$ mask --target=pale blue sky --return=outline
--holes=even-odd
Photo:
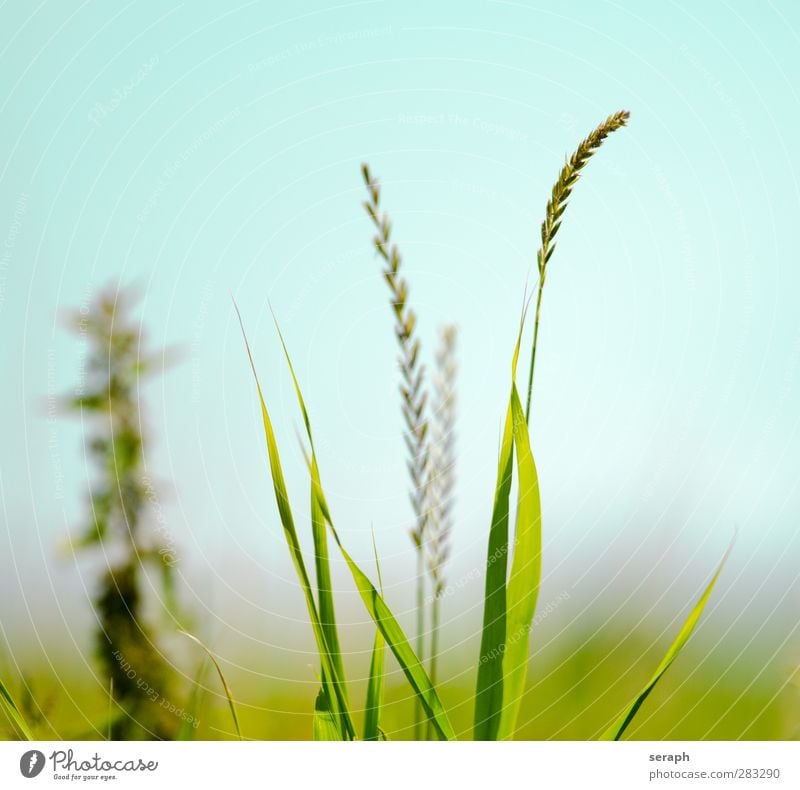
[[[720,625],[770,616],[773,636],[760,648],[771,652],[790,633],[797,610],[798,358],[800,354],[797,149],[800,12],[796,3],[446,2],[424,9],[403,2],[299,3],[289,9],[273,3],[8,3],[0,8],[0,327],[3,531],[0,565],[4,626],[17,637],[29,628],[23,597],[37,618],[61,601],[69,617],[53,640],[89,621],[81,584],[93,578],[56,554],[57,543],[81,520],[86,478],[79,425],[47,423],[47,396],[74,386],[81,350],[54,318],[115,278],[139,284],[145,296],[141,313],[153,344],[180,344],[187,351],[184,364],[147,390],[154,436],[147,463],[165,480],[163,507],[185,560],[189,601],[216,616],[212,635],[239,628],[272,640],[269,626],[303,614],[271,495],[253,388],[230,296],[242,310],[275,419],[298,512],[306,513],[307,487],[295,437],[298,415],[267,307],[271,301],[294,357],[315,428],[322,471],[336,519],[355,555],[370,561],[369,525],[374,524],[392,598],[401,612],[411,605],[412,562],[390,311],[363,210],[359,163],[366,159],[382,180],[428,355],[440,323],[456,320],[460,333],[458,509],[451,578],[470,580],[445,613],[465,635],[475,631],[482,581],[468,576],[484,552],[512,343],[548,191],[566,154],[608,113],[626,107],[633,117],[588,166],[568,211],[547,281],[534,407],[533,441],[541,479],[546,541],[544,601],[570,589],[561,628],[589,605],[610,617],[621,600],[635,614],[689,602],[738,526],[740,539],[718,597]]]

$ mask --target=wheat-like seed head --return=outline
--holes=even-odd
[[[380,184],[372,176],[367,165],[362,164],[362,173],[368,192],[368,199],[363,204],[375,227],[374,245],[384,264],[383,274],[390,291],[395,323],[395,333],[400,349],[398,361],[402,377],[401,390],[403,415],[405,422],[404,438],[409,456],[407,466],[412,484],[410,497],[415,517],[415,525],[410,532],[417,549],[422,550],[428,517],[427,499],[429,452],[427,438],[428,424],[426,414],[427,395],[424,385],[424,368],[419,360],[420,343],[415,334],[416,316],[408,304],[408,284],[401,272],[401,257],[396,244],[391,242],[391,225],[388,215],[380,209]]]
[[[540,279],[544,278],[547,264],[555,249],[554,239],[559,229],[562,216],[567,206],[567,202],[583,168],[608,135],[626,125],[630,116],[629,112],[624,110],[612,114],[583,140],[562,169],[557,181],[553,186],[551,196],[546,209],[546,216],[541,227],[541,247],[537,254],[537,261]]]
[[[456,383],[457,365],[455,356],[457,332],[455,325],[447,325],[440,330],[439,346],[437,350],[431,423],[429,487],[428,491],[430,517],[427,534],[428,566],[432,577],[435,596],[440,596],[445,588],[444,569],[450,553],[450,539],[453,523],[453,496],[456,477],[455,472],[455,447]]]

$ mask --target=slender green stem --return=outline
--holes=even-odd
[[[440,595],[436,594],[432,602],[431,637],[430,665],[429,676],[432,684],[435,689],[437,685],[439,644],[440,630]],[[432,740],[433,734],[433,726],[431,722],[428,722],[427,733],[427,738]]]
[[[424,546],[420,543],[417,547],[416,611],[417,617],[416,650],[420,664],[424,666],[424,610],[425,606],[424,595],[424,580],[425,576],[424,553]],[[415,702],[414,725],[414,740],[421,740],[423,733],[423,708],[417,696]]]
[[[532,388],[539,329],[540,314],[544,282],[544,274],[540,276],[536,307],[534,327],[534,333],[530,366],[529,373],[528,388],[526,406],[526,423],[529,423]]]

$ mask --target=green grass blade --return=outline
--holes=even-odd
[[[380,715],[383,699],[385,640],[380,630],[376,630],[371,659],[365,709],[364,740],[372,741],[381,740]],[[373,531],[373,548],[381,594],[383,594],[383,588],[374,533]]]
[[[324,518],[312,485],[311,490],[311,504],[310,508],[315,556],[315,563],[320,624],[330,651],[330,658],[340,682],[342,696],[347,700],[344,671],[336,624],[327,541],[327,530]]]
[[[34,737],[9,691],[0,679],[0,701],[8,716],[11,721],[21,735],[23,740],[34,740]]]
[[[315,564],[320,624],[331,654],[330,660],[339,678],[344,679],[344,669],[335,621],[335,617],[327,540],[327,527],[312,483],[310,499],[310,512],[315,553]],[[341,740],[344,736],[344,727],[340,725],[338,738],[330,738],[327,731],[328,723],[326,719],[318,724],[317,717],[331,715],[334,722],[339,720],[335,698],[335,692],[330,685],[332,681],[327,676],[323,665],[321,671],[322,688],[315,704],[314,737],[318,740]],[[301,441],[301,450],[310,473],[312,461]],[[348,705],[346,684],[342,681],[340,693]]]
[[[355,731],[340,676],[337,671],[332,649],[328,643],[314,598],[309,577],[305,565],[292,513],[281,465],[280,456],[269,413],[267,408],[241,318],[236,308],[259,398],[275,498],[288,547],[303,591],[322,667],[323,685],[330,683],[334,692],[330,702],[341,725],[341,738],[349,740],[355,738]],[[316,495],[312,477],[312,503]],[[316,465],[312,454],[312,466]],[[307,425],[307,415],[303,414]]]
[[[336,628],[332,597],[330,593],[331,587],[329,560],[327,545],[327,532],[326,519],[323,510],[327,510],[324,499],[314,445],[309,416],[283,336],[273,313],[273,318],[292,378],[293,384],[300,407],[311,450],[311,458],[304,451],[311,478],[311,511],[320,602],[320,618],[330,647],[336,651],[333,657],[335,664],[341,660],[341,656]],[[327,624],[324,615],[327,610],[329,619]],[[344,677],[342,670],[340,677]]]
[[[320,624],[328,646],[331,652],[331,662],[339,678],[345,678],[335,619],[327,540],[327,528],[312,482],[310,502],[310,511],[315,552],[315,567],[317,578]],[[331,687],[331,680],[326,676],[324,665],[321,670],[322,676],[322,687],[315,703],[314,740],[343,740],[344,727],[339,725],[337,737],[330,737],[329,728],[330,723],[340,721],[335,700],[335,692]],[[310,473],[312,462],[301,442],[303,455]],[[342,683],[340,692],[347,701],[346,685]]]
[[[476,740],[508,739],[513,735],[527,676],[530,627],[534,616],[541,575],[541,511],[538,478],[531,450],[527,425],[516,385],[516,372],[524,320],[524,311],[511,365],[511,391],[501,446],[488,552],[484,610],[484,620],[477,680],[474,734]],[[506,582],[509,547],[508,535],[509,505],[515,450],[519,477],[519,485],[513,555],[510,576]]]
[[[365,606],[393,653],[410,684],[420,700],[426,714],[430,720],[438,737],[443,740],[455,740],[455,733],[428,675],[408,641],[402,629],[386,603],[364,573],[359,568],[343,546],[330,520],[328,523],[337,544],[349,568]]]
[[[600,736],[599,740],[618,741],[638,712],[644,702],[664,674],[679,654],[692,634],[700,618],[718,579],[730,554],[733,543],[727,550],[709,583],[695,605],[672,644],[651,678],[641,691],[631,702],[613,724]]]
[[[506,635],[506,591],[509,507],[513,468],[513,442],[512,411],[508,408],[502,439],[487,555],[483,625],[475,699],[474,740],[495,740],[499,727],[503,696],[503,676],[502,653]]]
[[[383,691],[385,648],[385,640],[380,630],[376,629],[371,658],[365,709],[364,740],[371,741],[381,740],[380,725],[380,714],[383,698]]]
[[[217,672],[224,690],[228,703],[237,736],[239,740],[243,740],[239,722],[237,710],[231,690],[227,682],[221,667],[213,654],[210,650],[203,642],[193,635],[185,631],[180,630],[179,633],[189,638],[204,650],[213,664]]]
[[[538,477],[530,445],[527,423],[517,389],[514,383],[511,399],[514,441],[519,479],[519,486],[513,559],[507,587],[507,634],[503,659],[504,680],[503,695],[503,707],[498,738],[505,739],[513,737],[527,678],[529,650],[529,637],[540,586],[542,541],[541,526],[541,510]]]
[[[323,687],[318,694],[315,703],[315,708],[313,724],[313,737],[315,741],[339,741],[342,739],[340,729],[337,722],[337,716],[332,709],[331,703],[329,695]]]
[[[344,547],[333,524],[321,483],[310,424],[304,400],[284,341],[276,322],[277,328],[294,384],[297,397],[303,416],[311,449],[311,466],[312,486],[332,535],[344,558],[367,610],[389,646],[421,703],[439,738],[446,740],[455,739],[455,733],[428,675],[408,641],[401,627],[380,594],[354,561]]]
[[[334,675],[329,676],[323,665],[321,669],[323,687],[315,707],[315,723],[314,727],[315,739],[329,740],[327,720],[319,733],[327,736],[323,738],[316,738],[318,731],[317,716],[332,716],[334,723],[340,720],[336,697],[337,691],[329,686],[335,682],[344,705],[349,707],[341,652],[336,625],[327,541],[327,527],[312,483],[310,495],[310,511],[313,538],[320,624],[330,655],[330,662],[334,670]],[[333,740],[342,740],[344,736],[344,722],[341,722],[338,737]],[[324,697],[325,711],[316,707]]]

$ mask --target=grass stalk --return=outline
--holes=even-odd
[[[540,274],[534,320],[534,329],[531,356],[526,404],[526,422],[530,422],[530,410],[532,389],[539,329],[542,299],[544,283],[544,275]]]
[[[234,304],[242,332],[246,350],[258,394],[275,499],[288,548],[303,591],[321,663],[323,690],[327,696],[327,700],[321,701],[315,711],[322,715],[330,711],[339,729],[340,739],[351,740],[355,738],[355,729],[350,711],[343,679],[338,669],[339,661],[327,639],[306,567],[287,490],[274,430],[240,314]],[[311,491],[312,521],[316,516],[317,505],[322,505],[316,458],[311,440]],[[310,424],[304,406],[303,415],[306,428],[310,440]],[[319,517],[324,521],[326,517],[324,510],[319,510]]]
[[[541,245],[537,253],[537,263],[539,279],[536,309],[534,323],[534,337],[532,346],[525,414],[526,421],[530,420],[531,397],[543,290],[546,278],[547,265],[555,249],[555,238],[557,234],[572,191],[588,161],[611,133],[626,125],[630,115],[628,111],[622,110],[611,115],[591,132],[581,143],[564,165],[552,189],[550,198],[547,204],[545,218],[541,226]]]
[[[619,740],[627,729],[645,701],[663,676],[678,656],[693,633],[733,548],[733,542],[731,542],[711,579],[685,621],[678,634],[648,682],[635,698],[628,705],[613,724],[600,736],[599,740]]]
[[[453,497],[455,482],[455,407],[456,403],[455,382],[457,367],[455,357],[457,330],[453,324],[440,328],[438,348],[435,355],[436,365],[432,407],[430,443],[429,500],[429,520],[426,546],[433,593],[431,603],[431,628],[429,662],[431,682],[436,686],[438,679],[438,666],[440,638],[442,597],[445,589],[445,568],[450,554],[450,540],[453,524]]]
[[[213,664],[220,679],[228,703],[236,734],[239,740],[243,740],[237,710],[232,693],[221,667],[211,650],[199,639],[193,635],[185,631],[180,630],[177,632],[187,637],[200,647],[207,655]]]
[[[429,448],[427,439],[428,423],[426,414],[427,394],[425,389],[424,368],[419,359],[420,343],[415,333],[416,315],[408,304],[408,284],[401,272],[401,257],[397,245],[391,241],[391,223],[387,214],[381,211],[379,182],[371,175],[368,165],[362,163],[362,174],[369,197],[363,204],[375,228],[373,244],[384,265],[383,274],[390,291],[395,324],[395,333],[400,352],[398,361],[402,379],[400,387],[403,417],[405,422],[404,438],[408,453],[407,466],[411,481],[410,496],[415,522],[409,533],[417,555],[416,596],[416,654],[424,661],[425,606],[425,546],[428,515]],[[423,730],[423,712],[418,699],[415,704],[414,733],[415,739],[421,739]]]

